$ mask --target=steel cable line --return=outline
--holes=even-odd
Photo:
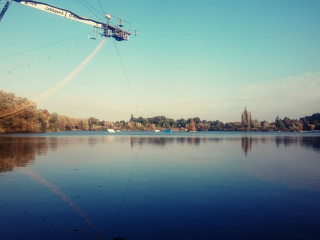
[[[91,8],[97,12],[99,11],[98,9],[94,7],[85,0],[79,0],[79,2],[83,5],[92,13],[98,18],[101,20],[103,20],[93,12],[90,8]],[[131,23],[123,19],[113,15],[112,13],[112,18],[115,18],[120,21],[121,20],[123,22],[127,23],[130,27],[130,31],[132,31],[131,27],[132,29]],[[100,7],[101,12],[102,12],[103,18],[104,20],[106,12],[104,11],[101,3],[100,0],[98,0],[98,3]],[[110,22],[111,24],[115,26],[118,25],[116,24],[111,21]]]
[[[100,16],[99,16],[90,9],[91,8],[95,10],[95,11],[99,11],[87,2],[84,0],[79,0],[80,3],[84,6],[95,16],[100,20],[102,20]]]
[[[105,11],[104,13],[103,8],[101,4],[100,0],[98,0],[99,5],[101,10],[104,15],[105,13]]]
[[[125,77],[125,79],[128,85],[129,89],[132,99],[136,106],[137,109],[138,107],[136,103],[134,95],[132,89],[127,73],[123,62],[121,57],[120,52],[117,45],[115,40],[113,39],[114,46],[118,56],[121,67]]]
[[[279,31],[275,31],[257,30],[179,30],[167,29],[163,30],[145,29],[139,29],[139,32],[143,32],[149,34],[159,34],[157,35],[166,34],[177,34],[175,35],[184,34],[210,34],[229,33],[278,33],[276,34],[280,33]]]
[[[19,55],[29,52],[45,47],[53,45],[69,40],[80,37],[81,36],[87,35],[91,33],[92,32],[87,32],[85,33],[71,37],[64,39],[53,42],[36,47],[29,49],[25,50],[15,53],[5,56],[0,57],[0,59],[5,59]]]
[[[104,38],[102,41],[84,61],[80,64],[69,74],[50,88],[33,98],[33,100],[19,105],[14,108],[4,112],[0,115],[0,119],[2,119],[11,116],[20,112],[23,111],[29,107],[35,106],[35,103],[41,101],[51,95],[57,91],[69,82],[87,66],[87,65],[94,57],[100,50],[104,43],[105,43],[106,39]]]

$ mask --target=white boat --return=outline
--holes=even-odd
[[[107,129],[107,132],[110,133],[115,133],[115,130],[113,129]]]

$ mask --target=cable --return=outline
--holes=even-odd
[[[79,0],[80,3],[84,6],[94,15],[99,19],[102,20],[101,17],[97,16],[90,8],[90,7],[96,11],[98,10],[95,8],[87,2],[84,0]]]
[[[101,10],[104,15],[105,13],[103,10],[100,0],[98,0],[99,5]]]
[[[53,45],[69,40],[80,37],[81,36],[86,35],[91,33],[92,32],[88,32],[86,33],[85,33],[75,36],[61,40],[54,42],[46,44],[36,47],[19,52],[15,53],[5,56],[0,57],[0,59],[5,59],[19,55],[29,52],[45,47]]]
[[[93,58],[100,50],[103,45],[105,42],[106,38],[104,38],[100,44],[96,47],[90,55],[67,76],[58,82],[50,88],[37,96],[32,100],[34,101],[29,101],[26,103],[21,104],[15,107],[16,108],[5,112],[1,115],[0,114],[0,119],[1,119],[14,115],[23,111],[29,107],[34,106],[35,106],[35,102],[38,102],[46,98],[54,93],[74,78],[78,73],[82,71]]]
[[[114,46],[118,56],[120,64],[124,74],[126,80],[129,87],[129,89],[132,99],[136,106],[137,109],[138,107],[135,100],[132,89],[127,73],[123,62],[117,45],[115,40],[113,39]]]

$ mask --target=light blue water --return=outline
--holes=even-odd
[[[119,237],[129,240],[138,239],[320,239],[320,133],[249,133],[211,132],[160,134],[139,132],[110,134],[103,132],[65,132],[60,133],[0,135],[0,215],[1,239],[112,239]]]

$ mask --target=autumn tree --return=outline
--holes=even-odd
[[[188,129],[189,132],[195,132],[196,130],[196,126],[194,120],[193,122],[193,118],[188,125],[187,129]]]
[[[251,114],[247,109],[245,106],[244,110],[241,115],[241,123],[243,131],[250,131],[252,122],[251,118]]]
[[[40,124],[41,128],[41,132],[45,132],[47,131],[49,127],[49,123],[50,115],[48,111],[46,110],[38,110],[37,114],[37,118]]]
[[[17,97],[12,93],[8,93],[0,90],[0,130],[2,133],[7,132],[7,133],[12,132],[36,132],[41,131],[41,125],[38,119],[38,111],[35,103],[25,98]]]
[[[58,131],[59,129],[59,115],[57,113],[53,113],[50,115],[49,122],[49,131]]]
[[[93,129],[95,127],[93,126],[99,125],[99,120],[93,117],[91,117],[88,119],[89,129]]]

